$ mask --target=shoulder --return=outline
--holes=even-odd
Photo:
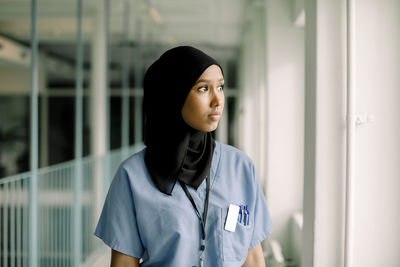
[[[234,161],[237,163],[242,163],[250,166],[254,165],[250,157],[245,153],[239,149],[233,146],[225,144],[218,142],[217,141],[215,145],[220,146],[221,155],[221,159],[222,159],[230,161]]]
[[[246,153],[235,147],[217,142],[216,150],[219,151],[220,157],[219,162],[219,166],[216,177],[217,186],[214,187],[216,191],[220,192],[220,194],[225,196],[229,195],[229,202],[232,202],[235,198],[237,203],[244,203],[251,202],[251,198],[246,197],[254,195],[256,191],[257,181],[254,165],[250,157]],[[235,195],[230,195],[232,191]]]
[[[158,192],[158,190],[153,181],[147,168],[144,160],[146,148],[143,149],[132,155],[122,162],[119,167],[113,180],[126,180],[127,184],[130,186],[132,193],[139,196],[150,192],[150,194]]]
[[[225,173],[229,172],[229,175],[239,175],[247,177],[253,177],[255,174],[255,170],[253,162],[249,156],[238,148],[228,145],[220,143],[217,143],[217,146],[219,146],[220,156],[219,164],[221,168],[218,169],[225,171],[223,172]]]
[[[128,171],[129,172],[132,168],[136,169],[141,166],[145,167],[143,166],[145,165],[144,160],[145,148],[143,148],[143,149],[133,154],[126,159],[120,164],[119,169],[120,170]]]
[[[146,169],[144,161],[144,155],[145,149],[143,149],[139,151],[130,156],[126,159],[114,170],[114,174],[113,183],[122,182],[122,180],[125,184],[125,182],[132,183],[132,179],[137,179],[146,175]]]

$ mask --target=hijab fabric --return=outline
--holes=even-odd
[[[144,141],[146,146],[145,157],[145,163],[154,183],[161,192],[171,195],[176,182],[180,181],[197,189],[204,179],[209,175],[215,142],[210,132],[202,132],[192,128],[183,121],[181,111],[187,96],[192,87],[204,71],[213,64],[219,65],[216,60],[197,49],[189,46],[180,46],[168,50],[148,68],[144,78],[144,104],[145,124]]]

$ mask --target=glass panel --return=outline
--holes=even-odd
[[[76,59],[77,43],[77,1],[38,1],[38,15],[39,79],[40,109],[39,121],[40,129],[39,146],[41,167],[52,165],[74,159],[75,110]],[[70,266],[74,263],[72,244],[68,242],[68,237],[73,237],[75,225],[67,222],[71,222],[73,218],[74,196],[74,165],[63,165],[63,167],[53,168],[46,171],[41,171],[39,177],[39,227],[39,259],[38,266]]]
[[[91,120],[90,107],[90,99],[89,99],[91,83],[92,67],[92,56],[93,49],[92,45],[94,26],[94,22],[93,18],[94,16],[92,7],[86,4],[86,1],[83,1],[82,20],[82,27],[83,49],[83,89],[84,93],[83,104],[83,139],[82,143],[83,147],[83,156],[87,156],[90,155],[91,126],[90,124]]]
[[[76,78],[75,70],[76,58],[77,35],[76,26],[76,10],[77,6],[76,1],[65,1],[56,3],[50,2],[39,2],[38,11],[38,22],[40,62],[39,74],[43,82],[40,88],[42,114],[40,117],[41,122],[40,151],[42,151],[41,161],[41,166],[45,166],[73,159],[74,155],[74,128],[75,124],[74,117],[75,103],[74,98]]]
[[[122,100],[121,101],[123,83],[122,76],[123,72],[124,40],[124,27],[123,23],[124,19],[124,14],[125,0],[118,0],[116,1],[110,1],[110,6],[108,11],[110,16],[109,21],[109,33],[108,37],[109,47],[108,54],[109,52],[109,62],[108,66],[109,76],[109,87],[112,96],[110,102],[110,150],[121,147],[121,140],[122,114],[121,110]]]
[[[19,1],[0,1],[0,110],[0,178],[27,171],[29,167],[29,118],[30,68],[30,0],[21,0]]]

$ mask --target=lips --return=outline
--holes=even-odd
[[[214,112],[208,115],[209,119],[213,120],[214,121],[218,121],[220,119],[221,115],[222,114],[218,112]]]

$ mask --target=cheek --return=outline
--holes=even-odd
[[[198,122],[201,115],[202,114],[199,102],[197,99],[192,97],[193,98],[188,98],[184,104],[184,106],[182,110],[182,116],[185,122],[191,126],[193,127],[196,122]]]
[[[195,99],[191,99],[193,100],[189,102],[188,108],[190,109],[190,114],[191,112],[192,116],[197,117],[202,116],[205,111],[204,110],[205,100],[204,102],[201,98],[197,98]]]

